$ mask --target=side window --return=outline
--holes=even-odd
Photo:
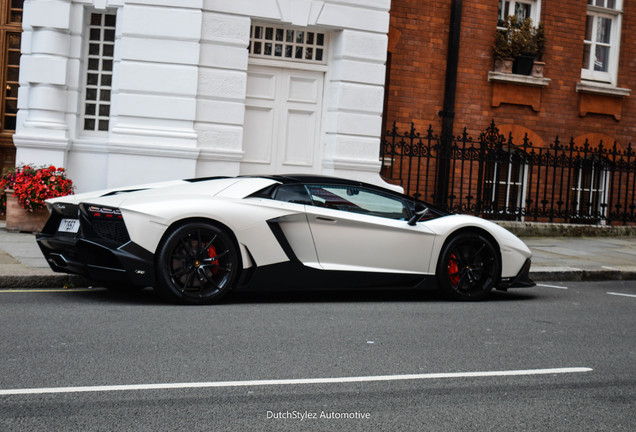
[[[404,220],[408,219],[409,213],[404,202],[400,199],[371,190],[359,187],[328,185],[311,185],[307,186],[313,205],[332,209],[393,219]]]
[[[312,202],[306,189],[303,185],[294,184],[292,185],[282,185],[277,188],[272,195],[273,200],[307,205],[311,205]]]

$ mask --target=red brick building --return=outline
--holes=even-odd
[[[555,172],[542,178],[538,162],[526,161],[531,173],[519,174],[519,167],[505,166],[482,166],[480,180],[470,177],[474,187],[469,194],[474,200],[478,185],[481,200],[500,197],[499,207],[512,207],[511,201],[538,208],[541,201],[555,201],[559,208],[580,209],[584,201],[597,213],[594,222],[602,222],[613,208],[627,220],[634,216],[634,158],[628,147],[634,140],[636,125],[636,10],[636,3],[623,0],[529,0],[507,1],[449,0],[434,2],[411,0],[392,0],[384,119],[385,131],[395,123],[402,132],[413,126],[423,136],[430,124],[435,134],[442,134],[450,129],[456,137],[464,130],[475,139],[494,121],[500,133],[513,139],[513,150],[522,150],[524,137],[536,153],[548,152],[558,135],[561,145],[572,143],[583,151],[577,153],[581,160],[624,161],[619,175],[607,173],[608,167],[576,165],[563,175]],[[496,34],[507,15],[515,15],[521,20],[528,17],[544,25],[546,43],[543,77],[495,73],[493,49]],[[416,183],[425,200],[431,201],[436,194],[429,181],[437,175],[432,169],[428,175],[414,179],[413,164],[398,167],[395,155],[385,161],[385,177],[397,179],[411,192]],[[458,199],[457,178],[467,166],[452,163],[450,177],[453,181],[447,194]],[[560,193],[536,195],[539,179],[545,184],[562,182]],[[593,151],[612,148],[615,142],[617,151],[593,157]],[[533,212],[516,213],[517,220]],[[623,191],[620,197],[611,197],[619,188]],[[522,187],[524,191],[510,192],[514,188]],[[454,73],[453,59],[456,58],[456,77]],[[454,49],[453,42],[459,40],[458,49]],[[541,219],[553,219],[544,213]],[[505,184],[492,191],[495,184]]]

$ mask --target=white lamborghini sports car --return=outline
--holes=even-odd
[[[484,299],[491,290],[534,286],[529,277],[531,252],[525,244],[507,230],[491,222],[471,216],[449,214],[415,199],[383,188],[345,179],[306,175],[279,175],[188,179],[56,198],[47,202],[51,215],[37,242],[53,270],[83,276],[115,289],[151,286],[168,301],[190,304],[215,303],[235,287],[296,288],[300,289],[370,287],[438,287],[460,300]]]

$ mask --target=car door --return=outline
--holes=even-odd
[[[306,184],[313,204],[306,206],[307,216],[320,265],[323,269],[374,272],[423,274],[428,271],[435,236],[433,232],[422,224],[408,225],[409,211],[404,200],[399,196],[364,187],[324,184]]]

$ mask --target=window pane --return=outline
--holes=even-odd
[[[14,116],[9,115],[5,115],[4,123],[3,128],[4,126],[4,130],[15,130],[16,128],[16,117]]]
[[[355,186],[326,186],[312,185],[308,187],[314,205],[327,208],[354,213],[358,213],[394,219],[406,219],[408,216],[408,212],[401,200]]]
[[[104,40],[113,42],[115,39],[115,31],[113,30],[105,30],[104,33]]]
[[[594,17],[589,15],[588,14],[586,21],[586,25],[585,40],[588,41],[592,41],[593,25]]]
[[[113,57],[114,53],[114,45],[105,44],[103,47],[103,55],[109,57]]]
[[[292,203],[307,205],[311,205],[311,201],[307,192],[307,191],[303,185],[283,185],[278,188],[275,193],[273,197],[275,200]]]
[[[95,101],[97,98],[97,90],[95,89],[90,88],[86,90],[86,100],[93,101]]]
[[[594,70],[597,71],[606,72],[608,71],[609,57],[609,47],[605,46],[601,46],[597,45],[595,53]]]
[[[531,17],[531,4],[517,3],[515,5],[515,14],[519,21],[522,21],[526,19]]]
[[[19,51],[9,51],[8,56],[8,64],[15,65],[19,65],[20,55],[21,55]]]
[[[102,75],[101,80],[101,86],[103,86],[110,87],[112,83],[112,76],[110,75]]]
[[[19,80],[19,68],[15,67],[12,67],[7,69],[7,81],[18,82]]]
[[[116,15],[110,15],[110,14],[105,16],[105,25],[109,27],[115,27],[116,23]]]
[[[9,49],[20,49],[21,38],[21,34],[10,34],[9,37],[9,46],[8,44]]]
[[[591,45],[585,43],[584,48],[582,66],[583,69],[590,69],[590,55]]]
[[[17,99],[18,95],[18,85],[13,85],[7,84],[6,87],[5,92],[5,96],[8,98],[12,98]]]
[[[596,39],[597,42],[606,43],[606,44],[610,43],[611,31],[611,26],[612,22],[610,18],[598,17],[598,21],[597,26],[598,24]]]

